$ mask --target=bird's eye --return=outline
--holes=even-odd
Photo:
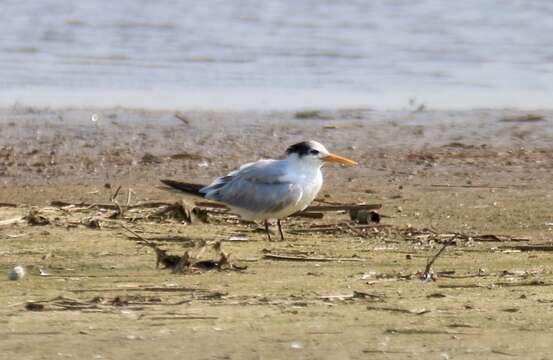
[[[319,153],[319,151],[317,150],[310,150],[310,153],[313,155],[318,155]]]

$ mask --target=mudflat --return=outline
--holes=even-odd
[[[113,359],[185,358],[190,359],[398,359],[549,358],[553,316],[552,227],[553,111],[480,110],[466,111],[433,111],[424,109],[382,112],[368,109],[289,112],[262,112],[154,111],[123,109],[41,109],[16,106],[0,110],[0,270],[7,275],[0,278],[0,321],[3,325],[0,357],[34,359],[70,358]],[[244,224],[229,215],[207,210],[202,218],[189,222],[162,210],[175,202],[190,211],[198,199],[163,189],[158,179],[167,178],[205,184],[246,162],[282,155],[287,145],[306,139],[317,139],[332,151],[359,161],[357,168],[325,167],[325,184],[316,203],[381,204],[380,223],[359,224],[346,212],[325,212],[322,219],[292,218],[286,221],[287,242],[269,242],[255,224]],[[186,252],[196,261],[216,264],[210,267],[190,267],[178,272],[156,267],[156,253],[121,225],[177,256]],[[25,266],[28,274],[19,281],[8,280],[7,274],[15,264]],[[431,266],[431,275],[422,280],[428,261],[447,245]],[[229,265],[217,267],[221,252],[229,256]]]

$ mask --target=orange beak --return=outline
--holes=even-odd
[[[358,163],[350,159],[343,157],[331,153],[321,159],[327,162],[333,162],[346,165],[357,165]]]

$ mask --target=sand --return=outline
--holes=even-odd
[[[23,221],[0,225],[1,259],[0,321],[3,325],[0,357],[34,359],[69,358],[121,359],[178,358],[203,359],[399,359],[546,358],[550,357],[552,261],[547,246],[538,251],[519,250],[517,246],[551,243],[551,170],[553,166],[553,111],[537,110],[529,113],[512,110],[436,111],[392,111],[354,110],[295,112],[182,112],[179,120],[173,112],[120,109],[40,109],[17,106],[0,110],[0,222],[25,216],[33,207],[50,220],[48,225],[34,226]],[[351,233],[288,233],[288,242],[269,242],[251,226],[216,221],[191,225],[174,220],[136,220],[106,219],[110,212],[96,209],[64,211],[47,206],[52,201],[108,203],[116,188],[121,186],[120,202],[125,203],[131,188],[131,205],[146,201],[177,202],[182,196],[159,187],[160,177],[203,183],[248,161],[281,155],[288,144],[305,139],[318,139],[334,152],[359,161],[356,168],[327,167],[321,197],[324,201],[381,203],[382,227],[362,235]],[[249,267],[242,271],[200,271],[178,274],[155,268],[154,252],[129,239],[120,222],[160,244],[172,253],[199,252],[189,244],[220,240],[234,262]],[[506,235],[492,241],[472,241],[459,238],[434,263],[435,281],[421,281],[417,275],[442,245],[416,233],[425,228],[438,233],[475,235]],[[349,222],[348,214],[331,214],[320,220],[288,220],[284,229],[301,229],[320,223],[332,224]],[[264,258],[266,252],[301,254],[333,261],[276,261]],[[20,281],[8,281],[7,274],[16,263],[26,266],[29,273]],[[92,217],[100,218],[100,229],[77,225]],[[24,307],[29,302],[44,304],[42,312]],[[215,258],[209,247],[201,257]],[[228,241],[237,235],[247,241]],[[50,275],[39,276],[39,268]]]

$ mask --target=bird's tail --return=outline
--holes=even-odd
[[[190,183],[183,182],[172,180],[166,179],[162,179],[161,182],[169,187],[180,191],[189,194],[201,197],[205,196],[199,190],[206,186],[205,185]]]

